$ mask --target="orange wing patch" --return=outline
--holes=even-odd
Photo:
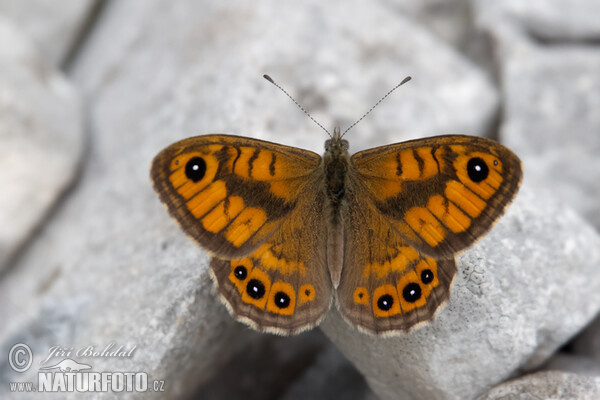
[[[215,181],[186,203],[188,209],[195,218],[200,218],[206,214],[227,197],[227,192],[225,182],[221,181]]]
[[[375,158],[367,155],[370,151],[365,152],[363,157],[360,156],[353,160],[363,175],[369,177],[363,181],[373,193],[377,193],[378,199],[382,201],[400,194],[403,188],[403,182],[410,181],[416,181],[428,179],[440,173],[444,166],[444,149],[440,147],[438,148],[427,146],[421,147],[409,148]],[[368,163],[364,162],[364,158],[368,158]],[[375,153],[377,149],[372,150]]]
[[[434,215],[446,226],[454,233],[459,233],[464,231],[471,225],[471,219],[466,215],[455,205],[442,196],[440,195],[435,195],[430,198],[428,202],[427,207],[431,212]]]
[[[301,304],[304,303],[309,302],[314,300],[315,296],[315,289],[313,285],[309,284],[305,284],[300,287],[299,292],[299,299]]]
[[[267,269],[275,269],[284,275],[288,275],[296,273],[300,274],[302,276],[306,276],[306,268],[304,264],[301,260],[290,260],[286,259],[284,254],[280,253],[283,249],[281,244],[265,243],[252,255],[260,260],[262,266],[263,266]],[[277,252],[277,256],[273,254]]]
[[[407,246],[401,246],[396,249],[388,248],[388,254],[398,253],[397,255],[389,260],[384,261],[383,263],[373,262],[366,265],[363,271],[363,277],[368,279],[371,274],[380,279],[385,277],[394,272],[402,272],[413,262],[419,258],[419,254],[414,248]],[[378,258],[384,258],[383,256]]]
[[[421,207],[414,207],[405,212],[404,219],[408,224],[423,240],[433,247],[437,246],[440,242],[444,240],[447,234],[445,230],[437,219],[427,208]]]
[[[238,247],[244,243],[263,226],[267,219],[265,211],[261,209],[252,207],[246,207],[231,223],[225,234],[226,239],[235,246]]]
[[[217,233],[224,229],[244,208],[244,203],[242,198],[238,196],[231,196],[222,201],[205,216],[202,220],[203,227],[208,231],[212,233]]]
[[[471,217],[476,219],[486,207],[487,203],[473,192],[470,190],[459,181],[448,181],[446,184],[445,193],[446,197],[455,204],[462,210],[466,212]]]
[[[368,305],[369,303],[369,296],[368,291],[366,287],[357,287],[353,295],[353,299],[355,303],[364,305]]]

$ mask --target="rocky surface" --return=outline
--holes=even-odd
[[[548,371],[524,376],[524,377],[507,382],[492,389],[485,395],[481,396],[478,400],[530,399],[539,399],[570,400],[574,399],[583,400],[594,400],[600,398],[600,377],[592,377],[555,371]]]
[[[206,1],[127,0],[103,3],[94,24],[81,29],[77,21],[93,7],[93,0],[67,12],[55,7],[44,15],[72,15],[63,28],[75,35],[81,45],[71,59],[70,80],[82,91],[89,114],[90,148],[83,160],[80,179],[31,242],[0,278],[0,316],[7,316],[0,331],[0,352],[5,355],[15,342],[29,343],[37,364],[51,346],[137,346],[132,358],[76,358],[92,365],[95,371],[145,371],[154,379],[165,380],[166,393],[125,393],[123,397],[218,398],[225,396],[252,398],[376,398],[450,399],[517,394],[544,396],[543,386],[583,397],[597,394],[597,379],[581,373],[600,363],[594,345],[600,337],[593,326],[556,354],[557,349],[583,328],[600,308],[600,238],[585,219],[599,227],[598,130],[598,58],[593,44],[598,32],[592,1],[577,0],[564,14],[556,1],[541,3],[430,0],[414,5],[393,1],[328,3],[309,1],[298,4],[269,1],[255,3]],[[526,168],[523,191],[494,230],[459,259],[460,264],[450,301],[431,324],[401,336],[385,339],[359,334],[333,312],[322,325],[330,343],[318,331],[287,339],[257,334],[234,322],[215,296],[207,271],[208,256],[188,241],[160,205],[148,181],[148,167],[153,156],[170,142],[200,133],[226,132],[267,139],[320,152],[326,135],[260,76],[268,72],[327,128],[348,126],[407,74],[414,78],[348,134],[352,151],[422,136],[450,133],[480,134],[500,138],[520,155]],[[44,110],[66,125],[80,123],[58,99],[49,107],[45,96],[28,103],[31,110]],[[24,374],[16,374],[6,363],[0,363],[0,397],[7,397],[8,381],[35,380],[39,364]],[[39,35],[49,43],[33,55],[62,61],[68,45],[54,47],[50,33]],[[50,152],[73,167],[81,148],[62,143]],[[30,232],[20,212],[12,212],[7,232]],[[32,74],[19,81],[16,74],[1,77],[3,87],[36,83]],[[572,373],[544,372],[501,384],[535,368],[561,369]],[[14,113],[0,107],[0,125],[12,123]],[[17,14],[30,21],[46,4]],[[22,29],[9,42],[18,43],[34,30]],[[0,135],[0,157],[8,142]],[[498,90],[487,77],[497,75]],[[14,195],[0,199],[21,203]],[[16,46],[0,46],[0,53]],[[19,152],[8,150],[9,159]]]
[[[9,20],[23,31],[41,52],[40,56],[56,66],[63,65],[76,44],[77,46],[78,39],[83,37],[87,25],[92,23],[91,19],[96,7],[102,0],[62,0],[59,7],[54,0],[32,0],[24,1],[0,0],[0,15]]]
[[[61,74],[46,63],[23,33],[7,20],[0,18],[0,200],[0,272],[4,269],[9,261],[24,244],[77,174],[77,167],[83,148],[84,140],[82,108],[77,91]]]
[[[557,1],[542,5],[531,2],[526,5],[516,1],[501,1],[490,7],[490,2],[484,2],[477,8],[479,24],[493,39],[503,98],[503,114],[500,126],[500,134],[504,142],[521,156],[526,172],[537,185],[552,188],[553,194],[574,207],[599,229],[600,227],[600,141],[600,115],[597,111],[600,107],[600,49],[587,41],[575,42],[576,38],[600,38],[599,24],[591,22],[594,11],[600,10],[600,6],[594,2],[580,1],[566,13]]]

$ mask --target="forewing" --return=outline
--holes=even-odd
[[[364,195],[368,196],[375,209],[391,223],[396,231],[416,249],[433,257],[450,257],[467,247],[489,230],[515,196],[521,181],[522,172],[519,158],[507,148],[492,140],[467,136],[442,136],[401,143],[372,149],[357,153],[351,159],[358,180],[367,187]]]
[[[201,246],[220,257],[236,257],[246,255],[256,249],[290,214],[298,206],[298,197],[305,189],[320,162],[320,156],[308,151],[258,140],[226,135],[205,135],[186,139],[171,145],[159,153],[152,162],[151,179],[155,189],[171,215],[178,222],[185,233]]]

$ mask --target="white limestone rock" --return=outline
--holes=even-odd
[[[30,0],[24,1],[0,0],[0,14],[19,27],[35,44],[45,59],[49,61],[52,65],[59,66],[64,63],[71,50],[83,33],[91,13],[95,12],[95,7],[100,0],[63,0],[58,3],[53,0]]]
[[[600,3],[593,0],[571,0],[567,4],[561,0],[530,1],[526,2],[518,0],[499,0],[495,1],[479,0],[472,0],[474,17],[478,24],[492,30],[505,24],[513,24],[542,42],[556,42],[565,44],[580,41],[592,41],[600,38],[600,26],[596,17],[600,14]]]
[[[571,399],[584,400],[595,400],[600,398],[600,377],[592,377],[557,371],[549,371],[547,372],[541,372],[525,376],[499,385],[491,390],[486,394],[478,398],[478,400],[532,399],[573,400]]]
[[[9,261],[26,242],[76,175],[79,161],[84,145],[83,118],[79,96],[75,88],[57,71],[46,63],[24,34],[7,21],[0,17],[0,271],[8,265]]]
[[[568,7],[568,13],[554,1],[548,3],[508,1],[501,1],[496,8],[485,2],[477,9],[481,25],[494,39],[503,100],[503,114],[500,126],[500,135],[503,141],[521,156],[526,173],[540,186],[552,188],[553,194],[568,203],[600,229],[600,134],[600,73],[600,50],[584,42],[578,43],[570,40],[577,38],[582,39],[581,34],[575,34],[572,30],[587,32],[593,37],[600,37],[600,25],[596,21],[594,10],[600,10],[600,3],[591,1],[578,1]],[[527,33],[540,26],[545,26],[547,32],[552,32],[557,42],[541,43]]]

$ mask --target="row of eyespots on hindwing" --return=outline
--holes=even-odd
[[[243,302],[272,313],[284,315],[293,315],[295,310],[296,300],[301,304],[314,300],[315,294],[314,286],[310,284],[305,284],[300,287],[297,294],[291,284],[285,282],[279,281],[272,282],[268,275],[260,269],[254,267],[253,259],[245,258],[240,260],[231,260],[230,264],[231,268],[229,279],[237,288]]]
[[[425,305],[431,292],[439,283],[437,275],[437,264],[435,260],[431,258],[424,258],[415,267],[415,268],[397,280],[395,285],[389,284],[385,284],[375,288],[371,294],[366,287],[358,287],[354,293],[353,299],[356,304],[367,306],[372,305],[373,314],[377,317],[388,317],[402,313],[406,313],[414,309]]]

